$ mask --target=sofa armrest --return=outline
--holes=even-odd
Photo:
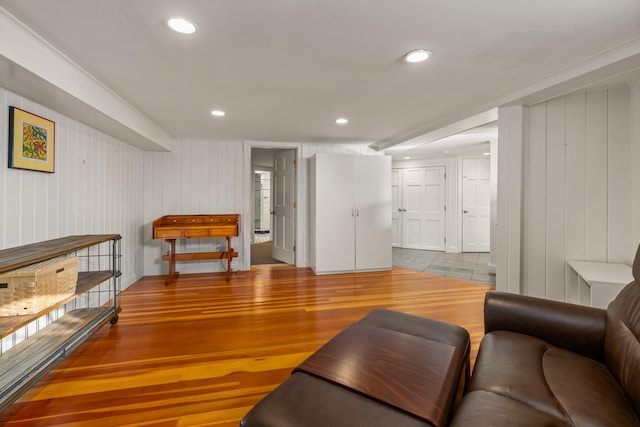
[[[485,302],[485,333],[500,330],[515,332],[535,337],[545,341],[552,345],[570,350],[599,361],[603,361],[606,318],[606,310],[526,296],[495,291],[486,293]]]

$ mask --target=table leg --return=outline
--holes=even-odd
[[[226,280],[229,281],[231,277],[232,272],[231,271],[231,263],[233,250],[231,247],[230,237],[226,237],[227,243],[227,269]]]
[[[169,243],[169,254],[168,252],[169,260],[169,274],[165,282],[165,285],[168,285],[175,281],[178,278],[179,274],[176,270],[175,263],[176,262],[175,257],[175,243],[176,239],[166,239],[165,241]]]

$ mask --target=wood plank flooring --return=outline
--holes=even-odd
[[[234,426],[255,403],[289,376],[291,369],[345,327],[375,308],[384,307],[459,324],[469,330],[472,338],[472,362],[483,333],[483,298],[491,287],[400,268],[387,272],[316,276],[308,269],[258,266],[247,272],[239,272],[227,283],[223,273],[184,275],[174,284],[165,287],[163,277],[146,277],[123,292],[121,320],[114,326],[106,325],[1,415],[0,422],[7,426]]]

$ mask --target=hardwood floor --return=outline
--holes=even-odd
[[[471,332],[473,362],[483,331],[483,298],[490,287],[396,267],[390,272],[316,276],[308,269],[258,266],[247,272],[239,272],[227,283],[223,274],[182,275],[175,284],[165,286],[163,277],[146,277],[123,292],[120,322],[114,326],[106,325],[0,416],[5,426],[185,426],[204,425],[237,426],[239,421],[254,404],[289,376],[291,369],[345,327],[375,308],[384,307],[459,324]]]

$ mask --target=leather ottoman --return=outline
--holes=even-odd
[[[442,426],[448,423],[457,396],[461,395],[469,370],[469,336],[466,330],[458,326],[430,319],[378,308],[359,321],[349,326],[294,369],[292,376],[257,404],[241,421],[241,426],[249,427],[262,426],[351,426],[355,425],[382,426],[398,425],[407,426]]]

